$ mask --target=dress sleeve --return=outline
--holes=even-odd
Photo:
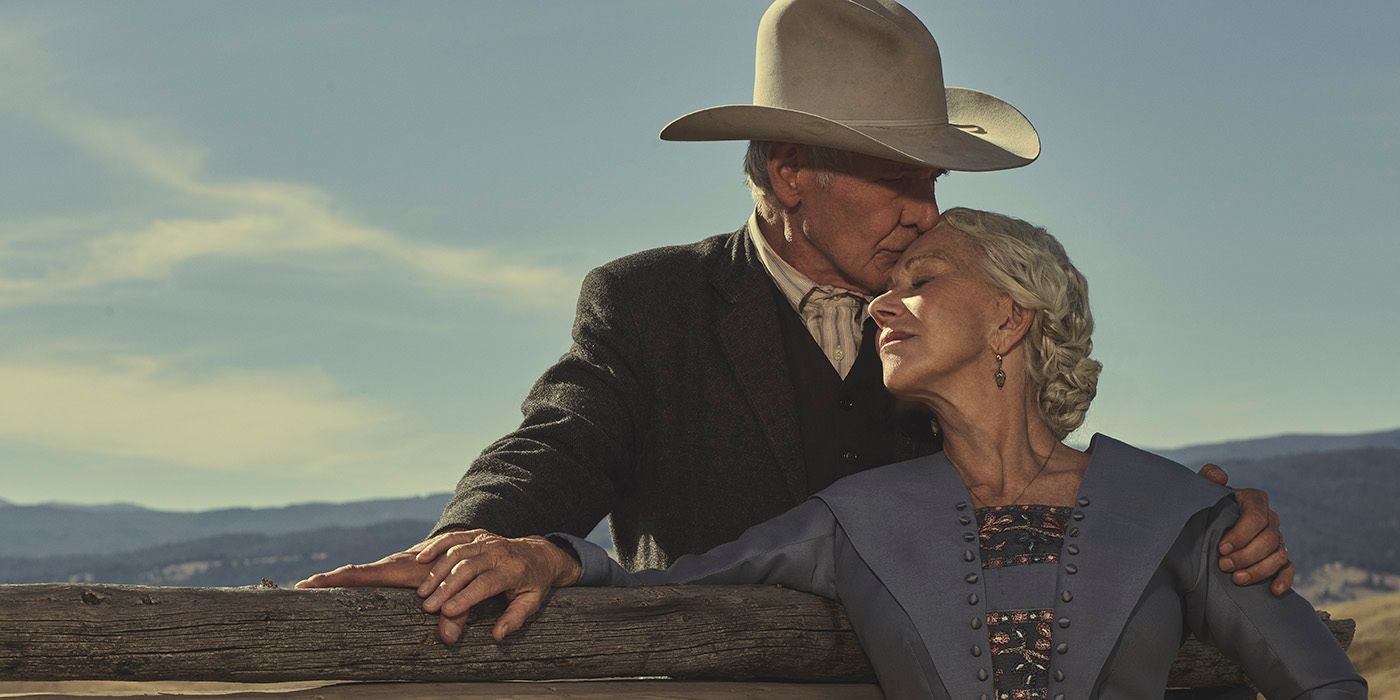
[[[582,565],[578,586],[637,586],[683,584],[777,584],[835,599],[835,545],[836,519],[821,499],[809,499],[783,514],[747,529],[738,539],[718,546],[704,553],[681,556],[666,570],[651,569],[629,572],[607,556],[602,548],[581,538],[561,533],[574,547]]]
[[[1321,700],[1367,697],[1367,685],[1307,600],[1293,591],[1278,599],[1271,594],[1267,581],[1241,587],[1215,565],[1218,545],[1225,531],[1237,521],[1240,510],[1231,496],[1210,510],[1202,513],[1188,525],[1201,534],[1193,556],[1192,584],[1186,592],[1187,625],[1201,641],[1213,645],[1238,663],[1266,698],[1302,698]]]
[[[619,484],[634,474],[638,417],[645,414],[649,393],[641,365],[637,331],[630,312],[635,309],[617,276],[600,267],[585,277],[578,302],[570,350],[537,380],[522,405],[523,420],[519,428],[488,446],[467,469],[432,534],[454,529],[480,528],[511,537],[559,531],[585,536],[613,507]]]

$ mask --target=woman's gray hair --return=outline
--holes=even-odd
[[[744,172],[754,201],[762,218],[772,218],[776,201],[768,171],[769,152],[774,142],[762,141],[750,141],[744,160]],[[831,172],[850,167],[850,153],[834,149],[798,144],[803,164],[817,171],[817,183],[824,188],[831,186]]]
[[[1043,228],[1001,214],[956,207],[943,213],[936,228],[947,227],[964,233],[980,252],[979,264],[993,286],[1008,294],[1014,303],[1034,313],[1027,335],[1027,373],[1036,392],[1041,416],[1061,440],[1083,423],[1088,408],[1095,395],[1102,364],[1091,358],[1093,321],[1089,306],[1086,279],[1070,261],[1062,245]]]

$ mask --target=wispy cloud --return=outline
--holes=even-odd
[[[316,370],[286,371],[223,370],[208,376],[188,376],[166,357],[128,356],[101,363],[21,357],[0,358],[0,440],[80,453],[148,460],[192,468],[255,472],[324,472],[349,463],[360,463],[382,443],[383,432],[397,425],[398,417],[365,400],[346,396],[329,377]]]
[[[64,245],[15,225],[0,229],[7,255],[26,264],[0,267],[0,307],[50,302],[113,284],[164,280],[183,264],[211,260],[254,262],[270,260],[321,271],[344,270],[346,263],[433,290],[486,293],[512,304],[567,306],[573,294],[574,275],[555,268],[505,258],[494,251],[416,241],[400,233],[354,220],[334,211],[331,196],[313,185],[266,180],[218,181],[204,172],[205,153],[159,127],[106,116],[64,97],[58,87],[69,83],[44,47],[42,28],[24,27],[0,31],[0,97],[0,111],[15,115],[118,171],[152,182],[169,192],[168,212],[208,212],[194,216],[154,214],[144,223],[115,230],[86,227],[87,236],[64,236]]]

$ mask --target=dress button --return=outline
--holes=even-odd
[[[1065,566],[1066,573],[1073,575],[1078,572],[1077,566],[1073,564],[1069,564]]]
[[[849,463],[856,463],[859,459],[859,454],[853,451],[848,451],[842,454],[842,458]]]
[[[1077,502],[1079,506],[1083,507],[1090,504],[1090,500],[1086,497],[1080,497]]]
[[[984,668],[978,670],[977,676],[979,681],[986,681],[989,675],[986,669]]]
[[[982,648],[978,645],[974,645],[971,649],[971,653],[973,657],[980,657],[982,653]]]
[[[1077,521],[1082,521],[1086,515],[1081,511],[1076,511],[1072,514],[1072,518]]]
[[[979,601],[978,597],[975,593],[969,595],[967,600],[970,605],[977,605]]]
[[[1065,700],[1065,695],[1063,694],[1056,694],[1053,700]]]
[[[963,559],[967,562],[971,562],[975,560],[975,554],[970,550],[966,550],[963,555]]]
[[[1066,549],[1072,555],[1076,555],[1079,553],[1080,549],[1077,544],[1069,544]]]
[[[983,622],[981,617],[973,617],[970,624],[972,629],[976,630],[982,627]]]
[[[966,509],[968,505],[966,501],[960,501],[955,505],[955,509],[961,511]]]
[[[1080,533],[1079,528],[1075,527],[1071,527],[1068,533],[1070,537],[1078,537]]]
[[[849,411],[853,409],[855,405],[853,401],[849,400],[842,400],[839,404],[840,408],[843,410]]]
[[[1060,628],[1066,628],[1070,627],[1071,623],[1069,619],[1065,617],[1062,617],[1057,621]]]
[[[1071,602],[1073,598],[1073,594],[1067,590],[1062,593],[1061,598],[1063,602]]]
[[[1054,674],[1054,679],[1058,682],[1064,680],[1065,676],[1064,672],[1061,670],[1056,670]],[[1063,694],[1060,694],[1055,697],[1059,699],[1064,697]]]
[[[964,533],[962,537],[965,542],[973,542],[976,538],[976,534],[969,532]]]
[[[965,577],[965,581],[969,584],[976,584],[979,579],[978,575],[975,573],[970,573]]]
[[[971,522],[971,517],[964,515],[958,518],[958,522],[962,525],[969,525]]]
[[[1067,643],[1062,642],[1056,646],[1056,652],[1060,654],[1066,654],[1069,648]]]

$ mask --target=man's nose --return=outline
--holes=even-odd
[[[934,193],[930,190],[919,196],[910,197],[906,202],[900,224],[915,229],[919,234],[932,229],[939,221],[939,212]]]

